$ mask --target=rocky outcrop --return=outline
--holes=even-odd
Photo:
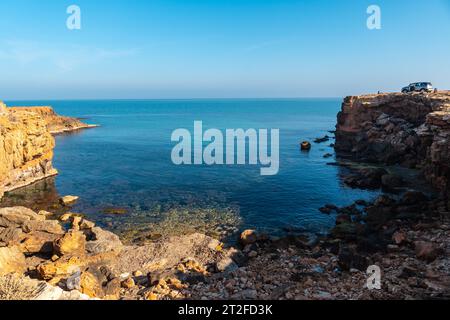
[[[346,97],[342,106],[342,110],[338,115],[335,149],[340,157],[349,157],[355,160],[383,164],[398,164],[423,170],[427,179],[436,187],[443,191],[447,189],[450,177],[450,92],[439,92],[428,94],[404,94],[396,93]]]
[[[39,114],[43,118],[47,125],[47,127],[51,134],[57,134],[74,131],[82,129],[97,127],[97,125],[86,124],[76,118],[57,115],[52,108],[48,106],[42,106],[40,107],[10,107],[11,110],[32,112]]]
[[[26,186],[41,179],[58,174],[52,165],[53,150],[55,143],[54,139],[47,129],[47,124],[39,114],[25,110],[10,110],[1,103],[0,110],[0,198],[4,192]]]
[[[5,192],[29,185],[37,181],[57,174],[57,170],[52,167],[53,149],[55,145],[55,141],[52,134],[67,132],[96,126],[85,124],[75,118],[65,117],[57,115],[51,107],[15,107],[7,108],[5,104],[0,101],[0,199]]]

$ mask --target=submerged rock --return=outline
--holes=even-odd
[[[60,200],[61,204],[66,205],[64,206],[69,206],[75,203],[79,198],[78,196],[67,195],[67,196],[62,197]]]

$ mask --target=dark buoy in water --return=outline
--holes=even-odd
[[[301,143],[301,150],[303,151],[307,151],[311,150],[311,143],[310,143],[306,141],[305,141]]]

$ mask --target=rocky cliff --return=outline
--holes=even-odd
[[[57,174],[57,171],[52,167],[53,149],[55,145],[55,141],[52,135],[96,126],[83,123],[79,119],[57,115],[51,107],[8,107],[0,101],[0,199],[4,192],[13,190],[33,183],[37,181]]]
[[[38,114],[44,119],[51,134],[56,134],[73,131],[81,129],[96,127],[95,125],[86,124],[76,118],[61,116],[55,113],[51,107],[47,106],[42,106],[38,107],[11,107],[10,110],[20,111],[24,111],[33,112]]]
[[[404,166],[421,169],[429,181],[436,187],[442,191],[448,191],[450,176],[450,92],[439,92],[427,94],[403,94],[397,93],[345,97],[342,107],[342,111],[338,115],[335,147],[338,155],[360,161],[384,164],[400,164]]]
[[[26,110],[11,110],[2,103],[0,103],[0,199],[5,191],[9,191],[27,185],[44,178],[57,174],[57,172],[52,166],[53,149],[55,144],[54,139],[47,128],[47,124],[39,114]]]

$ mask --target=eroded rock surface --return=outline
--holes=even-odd
[[[450,92],[439,92],[427,94],[403,94],[397,93],[346,97],[338,117],[335,148],[340,156],[349,156],[354,160],[371,162],[383,164],[399,164],[409,167],[422,169],[427,179],[436,187],[447,192],[450,178]]]

